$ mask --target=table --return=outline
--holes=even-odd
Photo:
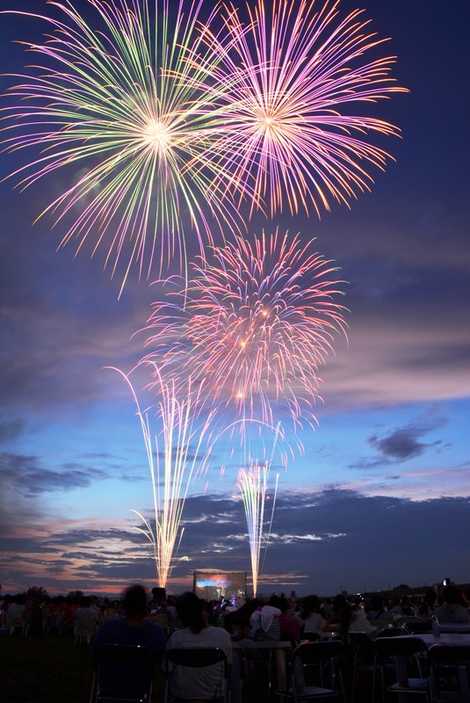
[[[445,633],[440,635],[440,637],[436,637],[432,634],[422,634],[398,636],[390,639],[403,639],[408,638],[420,639],[428,649],[432,646],[436,645],[451,646],[470,646],[470,633]]]

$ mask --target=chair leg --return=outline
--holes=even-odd
[[[96,695],[96,672],[93,672],[92,677],[92,683],[91,687],[89,703],[95,703]]]

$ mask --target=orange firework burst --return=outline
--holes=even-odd
[[[311,421],[319,384],[318,370],[333,349],[334,337],[338,331],[345,331],[344,308],[336,299],[342,294],[341,283],[335,276],[337,269],[332,262],[313,250],[311,242],[303,245],[298,234],[292,237],[277,230],[272,234],[263,233],[250,241],[237,237],[235,243],[212,249],[211,261],[202,260],[194,266],[189,284],[169,293],[166,300],[155,303],[146,329],[151,333],[146,342],[149,351],[147,359],[158,358],[163,368],[183,379],[189,376],[198,381],[204,379],[206,389],[217,404],[236,406],[240,419],[257,419],[273,425],[273,403],[287,406],[296,425],[302,416]]]

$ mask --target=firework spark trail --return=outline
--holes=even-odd
[[[155,0],[155,18],[149,0],[86,0],[95,13],[96,23],[91,25],[71,2],[51,2],[61,18],[24,12],[13,13],[45,21],[51,28],[40,44],[22,42],[38,59],[39,65],[30,67],[28,74],[12,74],[23,81],[7,90],[6,95],[19,101],[2,109],[3,131],[13,135],[3,139],[4,150],[11,153],[34,148],[41,150],[38,158],[16,169],[9,177],[16,177],[22,190],[68,167],[80,168],[75,183],[50,203],[39,217],[51,213],[56,226],[72,218],[60,245],[77,240],[77,252],[90,241],[92,253],[106,244],[106,263],[115,271],[122,268],[122,291],[132,266],[138,265],[140,275],[151,275],[154,258],[160,253],[160,270],[178,254],[181,268],[186,265],[186,234],[182,222],[187,216],[202,253],[205,242],[212,242],[212,229],[239,227],[238,213],[225,191],[234,174],[223,174],[223,165],[211,161],[211,144],[221,131],[213,94],[195,87],[210,70],[211,61],[218,58],[203,45],[204,27],[199,25],[203,0],[175,3],[171,11],[169,0]],[[122,261],[126,244],[131,250],[127,261]],[[213,12],[207,20],[207,32],[215,16]],[[187,52],[201,60],[187,61]]]
[[[153,371],[155,376],[160,378],[160,387],[159,398],[156,409],[156,415],[161,428],[160,434],[153,435],[148,411],[143,411],[136,392],[128,375],[118,369],[114,369],[127,383],[135,403],[143,437],[152,486],[153,508],[155,527],[140,512],[134,511],[143,522],[144,526],[136,528],[143,533],[152,546],[159,585],[165,587],[171,574],[174,560],[183,534],[182,517],[185,503],[191,483],[195,475],[200,475],[206,470],[208,461],[211,455],[214,442],[211,433],[211,425],[214,413],[210,412],[198,423],[199,415],[195,408],[200,408],[199,397],[202,388],[195,392],[190,379],[187,385],[186,397],[177,399],[174,382],[164,380],[155,365]]]
[[[340,0],[257,0],[255,7],[247,3],[248,24],[240,18],[239,10],[231,4],[226,6],[223,35],[204,33],[212,56],[218,54],[219,59],[206,66],[206,90],[213,90],[219,103],[225,106],[225,129],[214,150],[221,165],[233,172],[232,185],[246,183],[249,178],[254,180],[251,210],[264,209],[266,202],[271,215],[282,210],[286,203],[294,214],[303,208],[307,213],[313,208],[319,217],[323,208],[329,210],[331,200],[347,205],[360,193],[371,189],[373,178],[370,171],[376,169],[384,170],[392,155],[369,141],[371,135],[400,136],[399,128],[385,120],[362,113],[371,104],[408,91],[397,84],[391,73],[397,57],[391,56],[368,58],[373,51],[382,49],[387,39],[379,38],[360,9],[343,15]]]
[[[263,549],[265,557],[271,534],[279,480],[279,474],[276,473],[275,484],[273,489],[270,518],[266,519],[266,503],[268,499],[268,489],[269,475],[276,446],[280,426],[278,425],[272,451],[271,457],[262,462],[254,460],[250,461],[247,469],[240,470],[238,477],[238,484],[244,507],[249,540],[253,590],[253,596],[256,597],[261,573],[261,561]]]
[[[146,330],[147,359],[158,359],[166,373],[178,374],[183,384],[189,375],[196,380],[204,379],[206,391],[211,395],[216,406],[236,408],[238,417],[247,420],[257,419],[270,425],[275,425],[273,407],[288,408],[295,427],[304,419],[314,425],[314,405],[318,397],[318,370],[332,351],[335,335],[339,332],[345,333],[344,307],[335,300],[342,294],[340,281],[333,277],[337,270],[333,263],[314,251],[310,242],[303,245],[298,235],[292,237],[277,230],[272,234],[263,233],[249,241],[240,237],[234,242],[213,250],[212,260],[194,265],[189,285],[170,291],[163,301],[155,302]]]

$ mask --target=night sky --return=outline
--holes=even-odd
[[[367,0],[367,8],[380,34],[392,36],[391,51],[400,57],[394,74],[412,91],[378,107],[378,114],[402,126],[404,139],[386,143],[398,161],[378,176],[373,191],[353,203],[351,211],[337,207],[320,222],[301,216],[276,218],[271,225],[259,217],[253,223],[252,232],[278,225],[316,240],[319,250],[338,261],[347,284],[349,344],[339,338],[336,356],[322,372],[324,405],[318,407],[319,429],[301,434],[306,452],[283,472],[262,590],[282,589],[329,594],[341,588],[357,590],[436,582],[444,576],[470,582],[470,449],[468,444],[470,409],[470,357],[469,128],[470,7],[467,1]],[[11,182],[0,182],[0,313],[1,317],[0,444],[0,581],[5,592],[40,584],[52,592],[79,589],[95,592],[115,592],[136,579],[153,586],[153,565],[141,536],[134,531],[130,509],[149,510],[151,497],[143,446],[130,397],[117,377],[104,369],[107,364],[128,368],[138,357],[142,342],[130,335],[144,325],[155,290],[134,275],[118,302],[119,279],[111,280],[100,255],[91,260],[85,252],[75,259],[73,247],[55,252],[62,231],[50,231],[47,220],[33,226],[33,219],[64,185],[60,173],[23,193],[13,190]],[[185,531],[172,584],[175,591],[189,585],[193,568],[249,569],[249,549],[233,471],[217,471],[230,447],[222,445],[212,462],[208,478],[195,483],[185,511]],[[0,64],[4,72],[21,70],[25,62],[22,48],[11,43],[16,39],[39,39],[41,25],[25,18],[0,16]],[[1,9],[43,10],[42,0],[0,0]],[[15,156],[0,157],[0,178],[13,169]],[[356,0],[343,0],[344,10],[356,7]]]

